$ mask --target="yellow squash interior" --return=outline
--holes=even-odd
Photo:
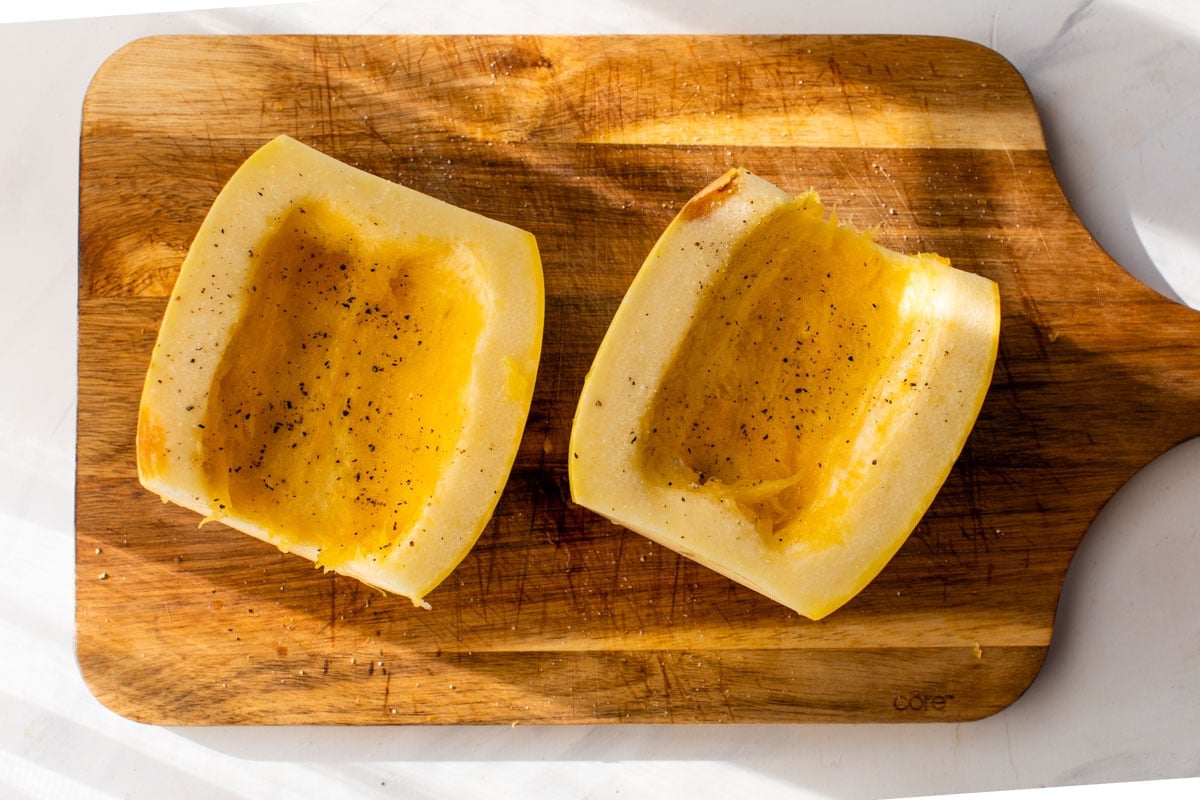
[[[737,247],[727,265],[705,289],[684,346],[676,352],[642,422],[641,467],[659,483],[687,486],[732,500],[753,523],[768,546],[785,547],[804,537],[804,546],[821,548],[843,535],[834,521],[872,461],[857,454],[867,410],[889,394],[881,384],[895,368],[913,334],[913,317],[904,309],[905,289],[919,274],[862,236],[822,218],[820,208],[799,203],[783,207]]]
[[[443,241],[393,242],[371,238],[328,206],[312,200],[299,202],[253,251],[249,290],[254,296],[235,326],[213,382],[203,420],[204,468],[216,513],[253,519],[277,537],[282,547],[299,540],[319,547],[318,564],[332,568],[350,559],[393,546],[421,513],[458,441],[463,425],[475,343],[484,322],[484,309],[467,281],[477,265],[467,248]]]

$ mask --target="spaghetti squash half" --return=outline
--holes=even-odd
[[[283,135],[254,152],[221,190],[186,256],[164,315],[141,398],[137,435],[137,466],[142,485],[168,500],[314,561],[318,565],[421,603],[470,550],[493,513],[515,458],[530,404],[540,352],[544,301],[540,258],[533,235],[348,166]]]
[[[732,170],[689,201],[656,243],[619,306],[586,379],[572,429],[568,477],[575,502],[667,546],[815,620],[851,599],[880,571],[911,533],[943,484],[977,418],[991,379],[998,344],[1000,312],[997,284],[954,267],[936,254],[901,255],[837,223],[812,192],[798,198],[743,170]]]

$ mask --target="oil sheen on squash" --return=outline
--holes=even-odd
[[[913,334],[912,319],[902,312],[906,286],[918,277],[910,266],[897,264],[864,238],[824,222],[810,207],[793,205],[777,212],[736,248],[726,266],[705,289],[687,339],[669,366],[643,423],[644,449],[640,451],[646,470],[679,485],[701,485],[709,492],[731,499],[752,518],[766,545],[788,546],[801,537],[805,546],[819,547],[840,537],[838,528],[806,525],[806,518],[834,518],[866,461],[848,459],[851,443],[858,440],[866,409],[881,402],[880,375],[886,375]],[[844,491],[828,491],[838,481]]]
[[[330,209],[312,201],[299,203],[255,252],[250,290],[259,295],[234,328],[204,415],[206,474],[225,478],[212,486],[214,505],[233,514],[253,518],[281,537],[318,543],[318,564],[331,568],[362,553],[386,548],[417,519],[462,431],[465,388],[483,312],[462,277],[473,268],[470,255],[447,242],[408,244],[367,243]],[[404,475],[390,474],[388,465],[405,465]]]

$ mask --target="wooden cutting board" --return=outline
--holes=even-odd
[[[1019,74],[996,53],[958,40],[907,37],[267,37],[158,37],[133,43],[104,63],[86,95],[81,136],[77,516],[77,652],[84,676],[99,700],[121,714],[153,723],[523,723],[967,720],[1002,710],[1031,684],[1046,654],[1064,573],[1081,537],[1102,505],[1140,466],[1200,430],[1200,315],[1146,290],[1103,254],[1073,214],[1052,173],[1034,105]],[[133,448],[138,395],[161,313],[184,253],[217,191],[247,154],[284,132],[354,165],[536,233],[546,268],[547,314],[541,374],[519,458],[494,520],[470,555],[430,599],[431,612],[315,569],[308,562],[161,502],[137,485]],[[994,382],[976,428],[942,492],[902,551],[860,597],[816,624],[569,503],[565,453],[577,392],[610,317],[653,242],[687,198],[732,165],[741,165],[796,193],[814,186],[843,219],[901,250],[935,250],[1002,287],[1003,331]]]

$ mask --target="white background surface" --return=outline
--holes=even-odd
[[[1053,793],[1056,797],[1200,797],[1200,530],[1200,439],[1172,450],[1137,476],[1097,518],[1070,570],[1048,659],[1032,689],[1009,710],[975,723],[914,726],[851,725],[451,728],[153,728],[119,718],[92,699],[78,674],[73,651],[73,521],[78,151],[80,105],[89,80],[106,55],[134,38],[154,33],[333,32],[356,33],[765,33],[936,33],[978,41],[1006,55],[1027,79],[1039,105],[1056,169],[1072,203],[1100,243],[1130,271],[1160,291],[1200,306],[1200,3],[1178,2],[889,0],[821,2],[754,0],[590,0],[586,3],[439,0],[413,3],[361,2],[267,5],[249,9],[0,25],[0,448],[0,550],[9,566],[0,585],[0,797],[673,797],[897,797],[1151,780],[1141,787],[1098,787]]]

